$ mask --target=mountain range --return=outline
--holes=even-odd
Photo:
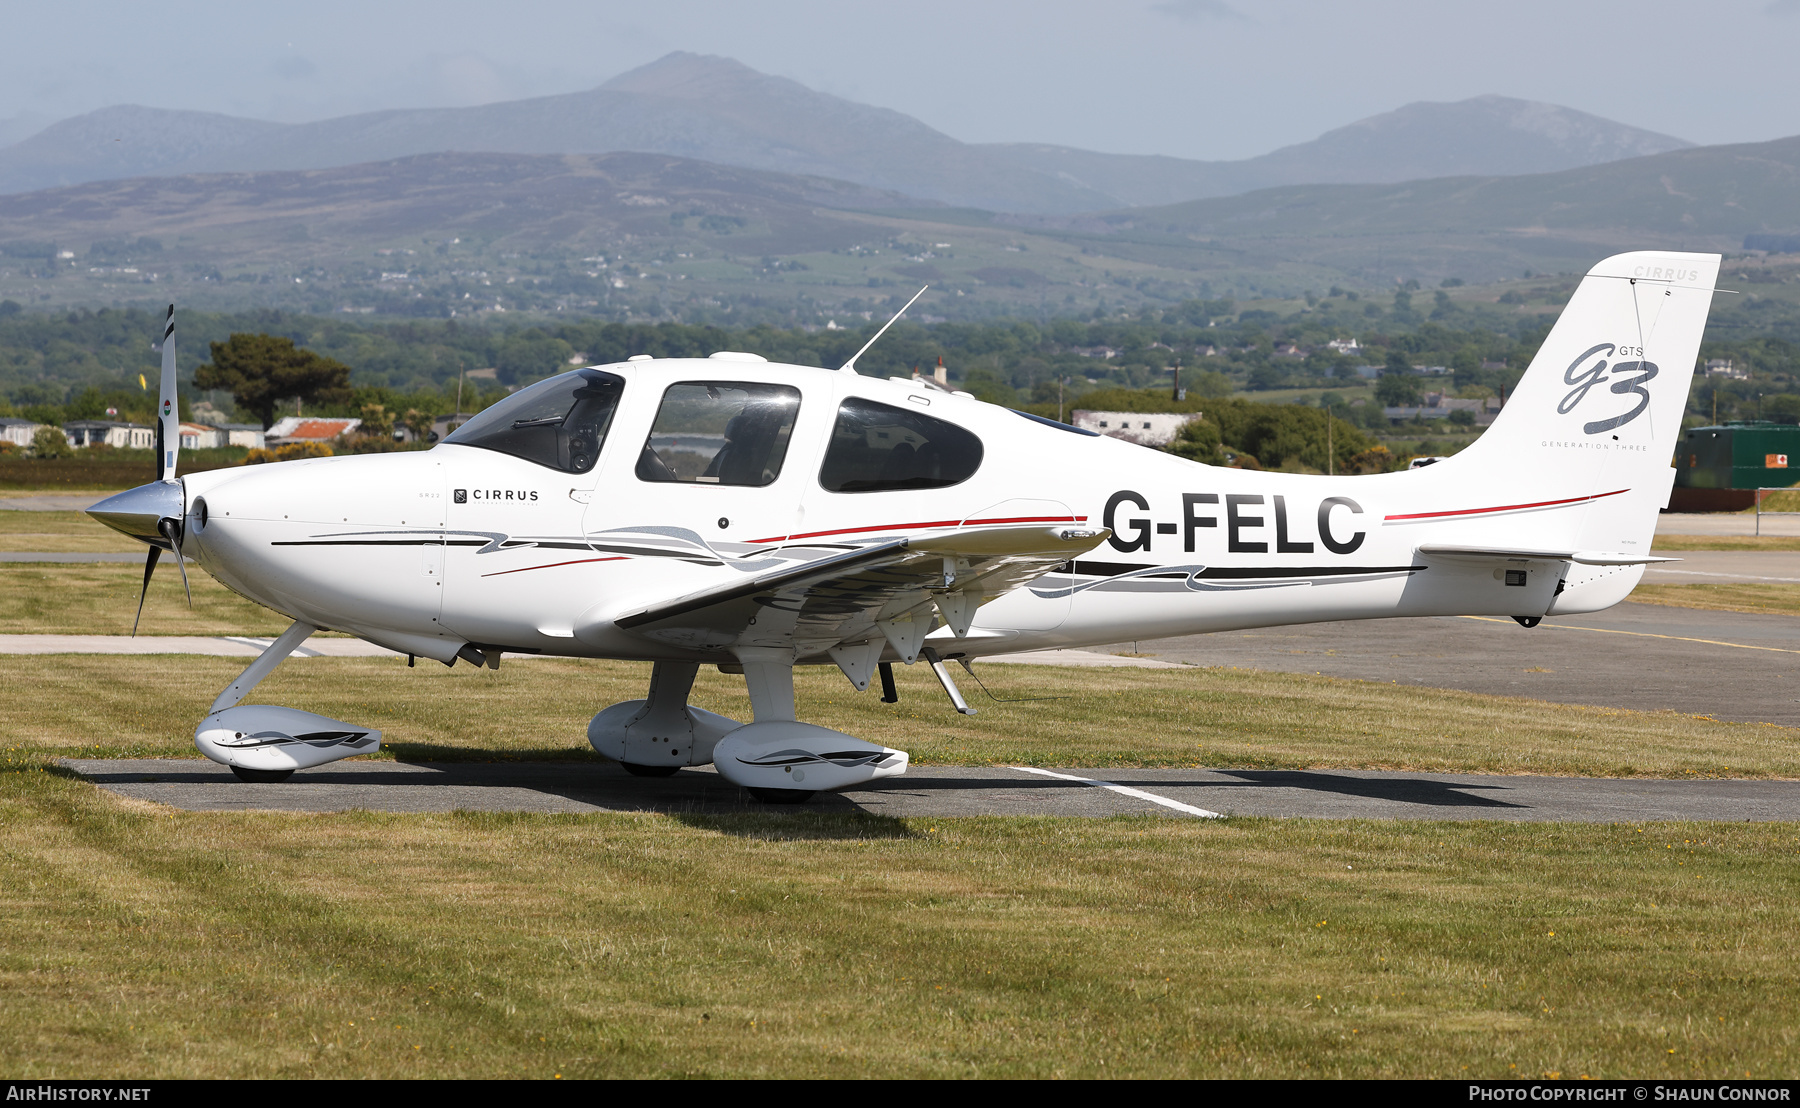
[[[1544,173],[1682,149],[1692,144],[1559,106],[1489,95],[1454,103],[1416,103],[1330,131],[1319,138],[1238,162],[1097,153],[1049,144],[965,144],[901,112],[848,101],[719,57],[676,52],[588,91],[463,108],[389,110],[297,124],[126,105],[110,107],[59,122],[0,150],[0,194],[135,177],[321,169],[444,152],[547,155],[629,152],[664,154],[742,168],[840,180],[937,204],[1012,213],[1057,214],[1170,204],[1288,185],[1383,183],[1431,177]]]

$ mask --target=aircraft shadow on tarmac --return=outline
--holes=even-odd
[[[1231,788],[1275,788],[1327,792],[1391,802],[1450,807],[1520,808],[1527,806],[1475,794],[1464,790],[1481,789],[1503,789],[1507,786],[1436,781],[1424,778],[1368,778],[1300,771],[1221,771],[1214,771],[1239,781],[1186,782],[1187,787]],[[1114,783],[1168,788],[1172,783],[1164,781],[1135,783],[1119,778]]]
[[[610,763],[515,762],[495,764],[459,762],[412,766],[401,763],[375,763],[366,768],[336,767],[303,772],[282,784],[245,785],[209,764],[188,769],[56,770],[103,787],[146,783],[219,786],[233,789],[286,790],[309,786],[377,788],[412,787],[454,787],[528,790],[614,810],[652,810],[700,816],[725,812],[773,810],[715,774],[681,773],[665,778],[634,778]],[[1369,777],[1291,770],[1218,770],[1215,777],[1185,780],[1110,773],[1108,782],[1165,794],[1174,789],[1292,789],[1435,807],[1521,808],[1527,806],[1473,793],[1507,786],[1433,780],[1420,777]],[[857,789],[816,795],[805,811],[842,814],[860,811],[853,797],[888,792],[911,794],[1083,790],[1093,787],[1084,782],[1009,776],[908,776],[878,781]]]

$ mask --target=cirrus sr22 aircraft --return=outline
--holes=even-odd
[[[908,754],[797,720],[793,667],[835,664],[857,691],[924,655],[962,708],[942,663],[1002,653],[1321,621],[1437,615],[1510,615],[1529,628],[1545,616],[1593,612],[1620,602],[1640,580],[1674,475],[1670,463],[1719,265],[1718,255],[1638,251],[1605,259],[1586,275],[1495,423],[1463,453],[1425,469],[1369,476],[1299,475],[1212,467],[900,379],[775,364],[748,352],[592,366],[540,381],[487,408],[428,451],[309,459],[178,477],[173,311],[163,341],[158,480],[91,507],[95,519],[151,545],[145,584],[161,550],[179,551],[231,589],[295,621],[213,704],[194,736],[201,753],[254,781],[379,749],[380,732],[293,709],[239,702],[315,630],[335,629],[414,657],[497,666],[502,653],[652,661],[647,698],[603,708],[587,729],[594,749],[642,776],[707,764],[764,800],[792,802],[904,772]],[[754,720],[733,720],[686,703],[700,665],[744,675]]]

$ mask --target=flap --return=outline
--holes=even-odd
[[[1654,563],[1678,561],[1682,559],[1622,552],[1554,550],[1508,547],[1483,547],[1442,544],[1425,544],[1416,548],[1421,555],[1489,561],[1566,561],[1587,565],[1612,566],[1645,565]]]
[[[653,602],[614,618],[615,626],[659,641],[691,648],[724,650],[745,646],[793,648],[798,658],[819,654],[841,643],[865,641],[882,633],[876,621],[907,620],[916,613],[929,622],[931,606],[946,594],[959,593],[984,603],[1096,547],[1111,534],[1105,529],[1037,525],[947,529],[917,537],[886,538],[828,550],[798,545],[771,549],[767,554],[789,563],[747,579],[735,575],[713,587]]]

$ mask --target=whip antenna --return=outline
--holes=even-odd
[[[923,287],[888,321],[883,325],[867,343],[840,368],[840,372],[856,373],[855,365],[857,361],[885,332],[930,287],[928,285]]]

